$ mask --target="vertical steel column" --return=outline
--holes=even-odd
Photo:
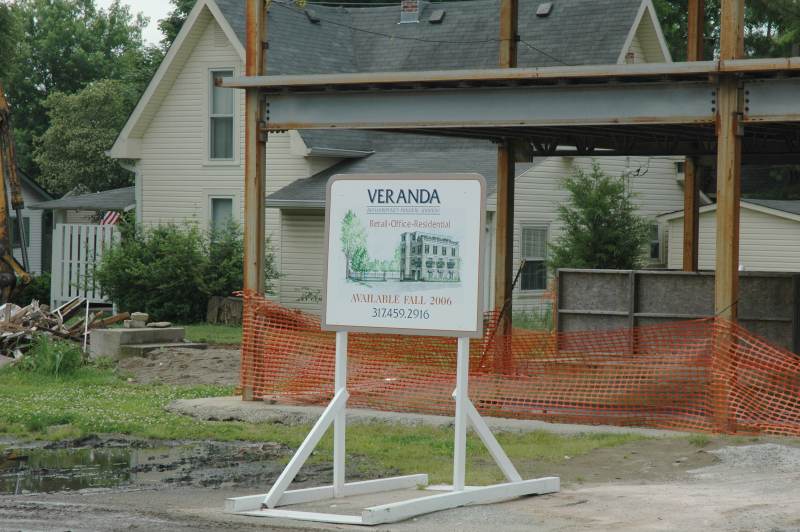
[[[697,272],[699,268],[699,197],[699,169],[696,158],[686,157],[684,165],[684,216],[683,239],[683,271],[690,272]]]
[[[245,149],[244,198],[244,235],[243,286],[245,290],[262,293],[264,289],[265,204],[265,168],[266,132],[262,132],[261,125],[264,110],[261,106],[258,88],[247,88],[245,95]],[[245,72],[247,76],[255,76],[264,74],[266,67],[266,52],[267,20],[264,0],[245,0],[246,16],[246,65]],[[242,388],[242,400],[254,400],[255,360],[243,360],[242,363],[247,369]],[[246,343],[242,342],[243,356]],[[249,356],[254,356],[252,348]]]
[[[245,176],[244,188],[245,192],[244,207],[244,289],[263,293],[264,285],[265,203],[265,133],[261,129],[263,113],[258,88],[247,88],[245,98]],[[263,75],[265,70],[267,25],[265,4],[264,0],[246,0],[246,76]]]
[[[742,124],[743,98],[739,80],[733,76],[721,76],[719,84],[717,126],[717,181],[715,307],[715,314],[724,320],[716,323],[711,373],[711,384],[714,425],[717,430],[725,432],[736,432],[735,413],[731,411],[730,398],[731,379],[735,379],[732,372],[731,349],[734,343],[730,322],[737,320],[739,291],[739,242]],[[723,0],[721,14],[721,34],[720,61],[742,58],[744,54],[744,0]]]
[[[717,213],[715,305],[715,314],[732,321],[736,320],[739,292],[739,232],[741,165],[741,130],[742,96],[739,82],[735,77],[724,76],[720,78],[717,118]],[[742,58],[744,54],[744,0],[724,0],[722,4],[721,20],[720,61]]]
[[[512,318],[513,248],[514,226],[514,200],[515,156],[511,145],[508,141],[498,144],[497,159],[496,223],[495,278],[495,292],[494,311],[504,310],[502,320],[497,326],[495,347],[498,370],[506,373],[510,368],[510,338]],[[518,0],[501,0],[500,7],[499,64],[500,68],[515,68],[517,63],[518,15]]]
[[[699,241],[699,169],[696,158],[686,158],[684,168],[684,221],[683,244],[683,271],[694,272],[698,271]],[[687,61],[699,61],[703,60],[705,17],[705,0],[689,0],[688,9],[688,28]]]

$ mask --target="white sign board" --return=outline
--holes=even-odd
[[[326,266],[322,328],[328,330],[355,330],[412,334],[480,337],[482,333],[482,278],[485,199],[485,180],[478,174],[391,175],[336,175],[328,184],[326,208]]]

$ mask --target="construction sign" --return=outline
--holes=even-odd
[[[482,333],[482,278],[485,199],[485,180],[478,174],[432,175],[397,175],[336,175],[328,184],[326,208],[326,268],[322,327],[327,330],[358,330],[412,334],[480,337]]]

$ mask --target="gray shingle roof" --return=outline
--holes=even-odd
[[[800,200],[776,200],[756,199],[748,198],[741,200],[744,202],[792,214],[800,215]]]
[[[487,194],[492,194],[496,187],[496,150],[493,145],[480,140],[440,138],[429,136],[375,132],[372,141],[376,153],[363,158],[345,160],[309,178],[297,180],[267,197],[267,206],[279,208],[324,208],[326,186],[330,177],[342,173],[352,174],[379,173],[479,173],[487,179]],[[530,168],[532,164],[517,164],[517,176]]]
[[[135,187],[125,187],[101,192],[84,194],[73,196],[67,196],[54,200],[32,204],[30,207],[34,209],[64,209],[71,210],[122,211],[135,204]]]
[[[400,5],[385,7],[346,7],[308,6],[320,22],[312,23],[302,10],[289,0],[273,0],[268,16],[269,51],[267,72],[274,75],[450,69],[496,68],[499,52],[499,0],[479,0],[435,3],[421,2],[420,23],[399,24]],[[494,190],[496,151],[489,142],[358,131],[303,131],[299,133],[310,149],[356,150],[375,153],[357,161],[349,160],[310,178],[293,183],[269,197],[268,202],[275,206],[303,200],[307,206],[324,200],[324,181],[333,174],[341,172],[480,172]],[[534,14],[540,2],[526,0],[520,2],[519,31],[522,41],[517,48],[519,67],[616,63],[643,0],[555,0],[550,15],[541,19]],[[244,39],[244,3],[240,0],[215,0],[240,41]],[[446,14],[441,24],[432,24],[427,21],[434,9],[444,9]]]

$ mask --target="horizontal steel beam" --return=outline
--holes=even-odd
[[[744,117],[745,122],[755,123],[768,122],[795,122],[800,121],[800,78],[791,78],[787,79],[777,79],[750,81],[744,84],[746,107]]]
[[[709,124],[714,122],[716,91],[708,82],[666,82],[658,83],[546,86],[542,87],[526,86],[490,88],[454,88],[431,90],[324,92],[285,93],[268,95],[267,127],[272,130],[311,129],[394,129],[514,127],[645,124]]]
[[[721,74],[735,75],[757,78],[800,73],[800,57],[789,58],[748,59],[740,60],[664,63],[564,66],[530,68],[476,69],[387,72],[372,72],[300,75],[275,75],[225,78],[222,82],[223,86],[237,88],[260,88],[264,92],[301,91],[318,89],[347,90],[355,88],[391,89],[400,86],[443,86],[517,84],[549,84],[567,81],[574,83],[596,82],[601,80],[612,81],[670,80],[680,81],[689,79],[702,80]]]

